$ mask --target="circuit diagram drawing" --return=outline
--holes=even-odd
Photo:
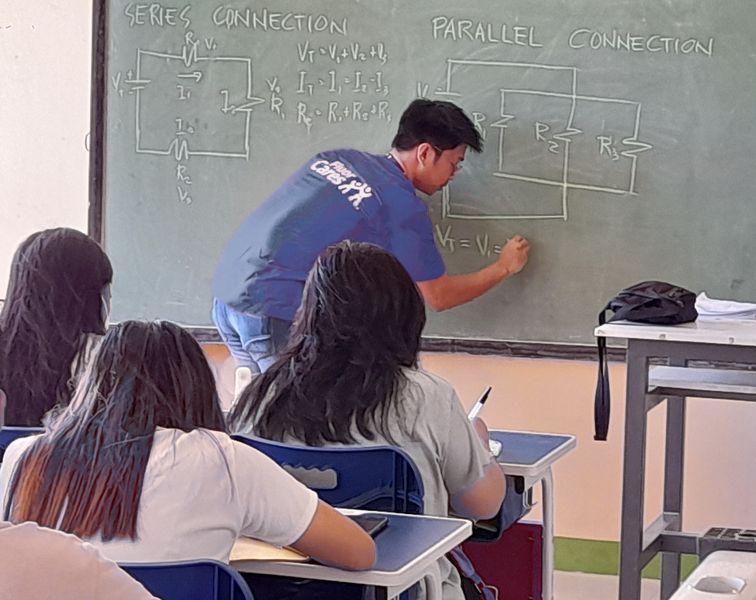
[[[475,220],[530,219],[568,219],[570,190],[586,190],[605,195],[635,195],[639,154],[651,150],[653,146],[640,138],[641,103],[635,100],[578,93],[578,67],[519,62],[447,59],[445,79],[434,95],[462,104],[472,117],[484,140],[485,150],[481,155],[467,154],[473,177],[459,177],[442,191],[442,218]],[[496,190],[497,198],[490,198],[492,190]],[[475,198],[468,204],[465,197]]]
[[[187,204],[191,203],[190,187],[193,181],[186,162],[193,156],[250,159],[251,124],[253,108],[266,100],[253,94],[253,65],[250,57],[202,55],[202,51],[214,50],[217,46],[213,38],[197,39],[192,31],[188,31],[179,52],[164,52],[136,48],[136,65],[124,74],[116,73],[109,81],[121,98],[126,93],[134,97],[134,151],[138,154],[169,156],[175,160],[176,190],[179,200]],[[175,107],[173,113],[166,118],[165,106]]]

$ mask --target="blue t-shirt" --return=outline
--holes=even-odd
[[[353,150],[334,150],[318,154],[304,165],[247,217],[225,248],[214,276],[213,291],[216,298],[237,311],[264,315],[291,321],[300,303],[306,277],[319,254],[328,246],[346,239],[376,244],[395,255],[415,281],[433,280],[444,274],[445,268],[434,242],[431,222],[425,204],[418,198],[412,185],[391,158]]]

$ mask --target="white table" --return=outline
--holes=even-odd
[[[441,600],[441,584],[437,561],[452,549],[467,539],[473,530],[471,522],[463,519],[341,509],[344,514],[367,514],[385,516],[389,518],[388,526],[375,537],[377,552],[376,563],[370,571],[348,571],[311,562],[263,561],[232,561],[232,566],[242,572],[359,584],[376,588],[376,600],[384,600],[395,597],[422,579],[427,583],[427,596],[429,600]]]
[[[749,552],[717,551],[706,557],[690,575],[670,600],[756,600],[756,553]]]
[[[525,491],[540,482],[542,491],[543,513],[543,529],[544,541],[543,545],[542,596],[543,600],[553,600],[554,544],[554,516],[552,464],[576,446],[576,438],[571,435],[540,433],[531,432],[494,430],[489,433],[491,438],[502,443],[502,451],[497,460],[505,474],[523,477]]]
[[[679,585],[681,553],[696,554],[699,536],[681,531],[686,398],[690,396],[756,401],[756,377],[751,370],[721,370],[722,366],[756,365],[756,320],[722,320],[700,319],[694,323],[672,326],[661,326],[622,322],[605,324],[595,330],[595,336],[627,339],[627,369],[621,531],[619,600],[636,600],[640,598],[641,570],[657,553],[662,552],[661,599],[668,599]],[[643,512],[647,412],[666,398],[667,407],[663,511],[646,530]],[[703,361],[710,363],[704,368],[690,368],[690,361]],[[651,358],[662,359],[665,365],[651,366]]]

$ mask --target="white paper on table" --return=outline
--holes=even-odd
[[[747,319],[756,318],[756,303],[749,303],[730,300],[721,300],[708,297],[705,292],[701,292],[696,299],[695,306],[700,318],[740,318]]]

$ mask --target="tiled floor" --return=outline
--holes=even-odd
[[[556,571],[554,575],[554,600],[616,600],[618,596],[618,578],[615,576]],[[642,600],[656,600],[659,596],[659,580],[644,579],[642,583]]]

